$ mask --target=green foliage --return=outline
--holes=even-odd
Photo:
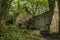
[[[24,11],[28,12],[34,16],[39,15],[44,12],[48,10],[49,10],[49,5],[47,0],[46,1],[40,0],[35,0],[31,1],[33,0],[29,0],[27,1],[23,1],[23,5],[20,6],[23,6],[26,10]]]
[[[40,32],[39,32],[40,30],[35,30],[36,32],[33,31],[32,30],[26,30],[26,29],[19,29],[19,27],[16,27],[15,25],[7,26],[4,29],[2,28],[0,29],[0,40],[43,40],[43,38],[41,37],[41,35],[39,34]],[[37,32],[38,32],[38,33]],[[36,34],[35,34],[36,33]]]
[[[30,0],[13,0],[12,5],[11,3],[10,11],[15,12],[13,13],[17,12],[18,14],[22,12],[22,13],[27,12],[35,16],[38,15],[39,15],[44,12],[48,10],[49,10],[49,5],[47,0],[32,0],[34,1]]]
[[[4,14],[6,14],[9,12],[10,5],[12,1],[13,0],[1,0],[3,1],[0,0],[0,16]],[[7,13],[5,13],[5,12],[6,12]]]
[[[23,20],[21,21],[24,24],[24,22],[26,22],[27,20],[31,19],[33,16],[37,16],[43,13],[46,11],[49,10],[49,5],[47,0],[33,0],[33,1],[32,0],[13,0],[10,6],[10,9],[9,9],[9,17],[7,19],[8,24],[10,24],[10,22],[15,23],[16,20],[17,20],[17,16],[19,20]],[[30,14],[32,17],[30,18]],[[19,16],[19,14],[22,16]],[[20,21],[17,21],[17,22],[20,22]],[[25,21],[23,22],[23,21]],[[23,15],[22,15],[23,14]],[[19,16],[19,17],[18,16]],[[32,23],[33,23],[33,22]],[[33,25],[33,24],[32,25]]]

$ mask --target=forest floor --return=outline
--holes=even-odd
[[[55,38],[47,36],[42,36],[40,32],[40,30],[34,30],[22,29],[18,27],[17,27],[14,25],[10,26],[8,26],[4,28],[5,29],[0,28],[0,40],[60,40],[57,38]]]
[[[22,29],[14,25],[10,26],[7,26],[3,28],[0,28],[0,40],[43,40],[45,39],[41,36],[40,31],[41,30],[34,30]]]
[[[60,40],[60,38],[56,38],[50,37],[44,37],[44,40]]]
[[[55,34],[52,34],[48,35],[43,35],[44,40],[60,40],[60,35],[59,34],[57,35],[58,34],[53,35]]]

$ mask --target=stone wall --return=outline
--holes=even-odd
[[[49,31],[50,29],[50,25],[53,13],[53,9],[48,11],[47,11],[44,13],[40,15],[35,17],[35,24],[38,29],[43,30]]]
[[[34,20],[33,21],[31,20],[31,23],[27,23],[27,21],[25,17],[26,15],[25,16],[24,15],[20,17],[20,15],[17,17],[17,19],[16,19],[16,24],[21,24],[21,25],[28,25],[28,28],[32,29],[32,28],[35,28],[35,29],[46,30],[46,31],[49,31],[50,27],[49,26],[50,26],[50,23],[52,18],[52,15],[53,15],[53,9],[50,10],[45,12],[46,12],[34,17]],[[30,25],[33,23],[33,21],[35,21],[34,25],[35,24],[35,26]],[[28,16],[30,19],[32,18],[33,19],[32,16],[29,17],[29,15]],[[22,17],[23,17],[23,18]],[[31,18],[30,17],[31,17]],[[22,19],[21,19],[22,18]],[[25,18],[25,19],[24,18]],[[29,22],[29,21],[28,22]],[[29,24],[29,25],[28,24]],[[27,28],[27,27],[26,28]]]

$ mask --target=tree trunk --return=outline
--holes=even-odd
[[[59,11],[59,16],[60,14],[60,0],[58,0],[58,5],[59,9],[58,7]],[[59,35],[60,33],[60,15],[59,17]]]
[[[58,6],[58,0],[55,0],[55,4],[54,11],[51,23],[50,28],[50,33],[58,33],[59,31],[59,17]]]
[[[1,4],[0,7],[0,27],[4,27],[6,25],[6,21],[7,15],[8,14],[10,5],[12,0],[2,0],[0,3]]]
[[[2,15],[0,19],[0,27],[4,27],[6,23],[6,20],[4,15]]]

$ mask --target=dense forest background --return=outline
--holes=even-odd
[[[59,40],[60,36],[60,24],[59,26],[60,22],[60,18],[59,20],[60,16],[59,18],[60,10],[60,2],[59,4],[60,0],[0,0],[0,40]]]

